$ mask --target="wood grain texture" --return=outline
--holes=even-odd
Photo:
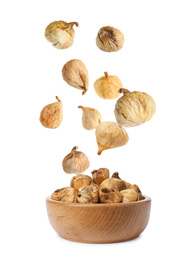
[[[144,200],[128,203],[104,204],[90,204],[68,203],[52,200],[49,196],[46,200],[47,211],[50,223],[55,231],[59,234],[59,236],[65,239],[77,242],[90,243],[109,243],[127,241],[135,238],[139,236],[147,226],[149,220],[151,204],[151,199],[144,195]]]

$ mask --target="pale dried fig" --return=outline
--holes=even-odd
[[[67,173],[71,173],[80,174],[82,173],[89,167],[90,163],[88,158],[83,152],[77,151],[78,147],[76,145],[67,156],[63,159],[62,164],[63,170]]]
[[[105,188],[110,190],[112,189],[116,190],[116,189],[120,191],[126,189],[127,189],[126,182],[120,179],[111,177],[112,178],[108,178],[103,181],[100,185],[101,188]]]
[[[63,114],[62,103],[60,99],[56,96],[56,98],[58,101],[59,102],[52,103],[48,105],[43,108],[40,114],[40,120],[41,124],[45,127],[54,129],[58,127],[61,123],[63,119]]]
[[[92,172],[92,176],[94,183],[96,183],[98,185],[100,185],[105,179],[109,178],[109,170],[106,168],[100,168],[100,169],[92,171],[91,174]]]
[[[139,185],[134,184],[132,185],[131,185],[127,188],[135,190],[138,194],[138,200],[142,200],[143,198],[142,192],[141,191],[139,187],[137,186]]]
[[[123,33],[119,30],[113,27],[109,26],[104,26],[106,27],[103,27],[99,30],[97,35],[96,42],[97,47],[103,51],[110,52],[114,52],[120,50],[123,46],[124,41],[124,37]]]
[[[89,79],[88,72],[86,67],[82,61],[77,59],[74,59],[69,61],[63,66],[62,73],[63,79],[71,86],[78,89],[83,90],[82,95],[83,95],[87,92],[89,84]]]
[[[110,121],[104,121],[99,124],[95,131],[98,148],[98,154],[99,156],[102,152],[102,151],[113,148],[124,146],[128,142],[129,138],[127,133],[123,127],[114,122]]]
[[[121,94],[117,91],[121,88],[123,88],[123,86],[121,80],[116,76],[112,75],[108,75],[108,73],[106,72],[104,72],[105,76],[103,76],[98,79],[94,82],[94,87],[95,91],[100,98],[107,99],[116,99]]]
[[[122,197],[122,203],[124,203],[133,202],[138,200],[138,194],[135,190],[131,189],[126,189],[121,191],[120,192],[120,193]]]
[[[66,188],[58,189],[52,194],[51,199],[65,202],[76,202],[76,190],[74,188],[70,187],[64,187]]]
[[[75,31],[74,31],[73,27],[75,24],[78,28],[79,24],[76,22],[74,22],[68,23],[64,21],[54,21],[47,26],[45,30],[45,36],[48,41],[51,42],[54,47],[58,49],[65,49],[69,47],[73,44]]]
[[[124,95],[118,99],[115,106],[115,110],[114,111],[117,123],[123,126],[128,127],[138,126],[151,119],[156,111],[156,104],[152,97],[149,95],[143,92],[135,91],[131,92],[123,88],[122,88],[118,91]]]
[[[101,203],[117,203],[121,202],[122,198],[121,194],[120,193],[117,189],[112,189],[104,188],[100,187],[99,190],[99,199]]]
[[[76,176],[75,176],[71,179],[70,186],[74,188],[78,191],[84,188],[85,187],[89,186],[93,181],[93,180],[90,176],[86,175],[78,175]]]
[[[95,184],[92,182],[90,185],[80,189],[78,193],[77,194],[76,198],[78,203],[97,203],[99,198],[99,187]]]
[[[83,112],[82,117],[82,122],[83,126],[86,130],[90,130],[94,129],[100,124],[102,119],[101,115],[99,111],[93,108],[86,107],[80,106],[77,107],[80,108],[81,108]]]

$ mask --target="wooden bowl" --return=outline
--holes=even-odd
[[[65,239],[77,242],[90,243],[109,243],[127,241],[138,237],[146,227],[148,223],[150,214],[151,200],[148,196],[144,196],[144,199],[140,201],[128,203],[104,204],[103,203],[91,204],[68,203],[52,200],[49,196],[46,200],[47,211],[50,223],[59,236]]]

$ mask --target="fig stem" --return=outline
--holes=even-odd
[[[71,23],[67,23],[67,27],[71,26],[72,27],[74,25],[76,25],[76,27],[79,27],[79,23],[77,22],[69,22]]]
[[[120,93],[126,94],[130,93],[130,91],[124,88],[121,88],[117,91]]]
[[[78,148],[78,146],[76,146],[72,148],[71,152],[71,156],[75,155],[75,153]]]
[[[112,176],[112,178],[119,179],[120,179],[119,174],[118,172],[114,172]]]
[[[57,95],[56,97],[57,101],[60,102],[61,102],[61,101]]]
[[[87,89],[85,85],[83,92],[82,93],[83,96],[87,91]]]
[[[109,75],[108,72],[104,72],[104,74],[107,80],[109,79]]]

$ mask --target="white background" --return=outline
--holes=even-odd
[[[0,143],[1,153],[1,178],[0,187],[1,197],[0,234],[2,238],[0,255],[2,259],[62,259],[68,257],[80,259],[100,258],[115,259],[125,258],[142,259],[190,259],[190,188],[190,140],[191,56],[191,1],[173,0],[99,1],[76,0],[66,1],[18,1],[3,1],[0,6],[1,36],[0,61],[1,65],[0,84],[1,91],[0,95],[1,127]],[[45,198],[58,188],[68,186],[72,176],[64,173],[61,165],[63,157],[76,145],[88,155],[91,164],[86,174],[101,167],[107,167],[111,173],[118,171],[121,177],[129,182],[138,184],[144,194],[152,197],[152,206],[150,220],[146,229],[138,239],[123,243],[99,245],[75,243],[59,238],[50,225],[46,214]],[[151,95],[156,101],[157,111],[152,120],[141,126],[126,129],[129,135],[129,143],[123,147],[109,150],[98,156],[94,130],[88,131],[83,128],[81,122],[82,111],[78,109],[78,105],[88,106],[96,108],[101,112],[103,121],[115,120],[113,111],[116,100],[102,100],[96,94],[93,88],[94,81],[103,75],[104,71],[119,77],[126,89],[143,91]],[[71,48],[64,50],[54,49],[44,36],[44,30],[50,22],[63,19],[68,22],[78,21],[81,27],[75,29],[75,40]],[[82,97],[81,91],[71,87],[63,81],[61,71],[64,64],[72,58],[82,59],[88,70],[90,83],[88,92]],[[104,53],[96,47],[95,40],[98,30],[105,25],[115,26],[125,34],[124,48],[115,53]],[[54,130],[44,128],[39,121],[40,110],[46,105],[55,101],[56,94],[63,102],[64,119],[60,127]]]

